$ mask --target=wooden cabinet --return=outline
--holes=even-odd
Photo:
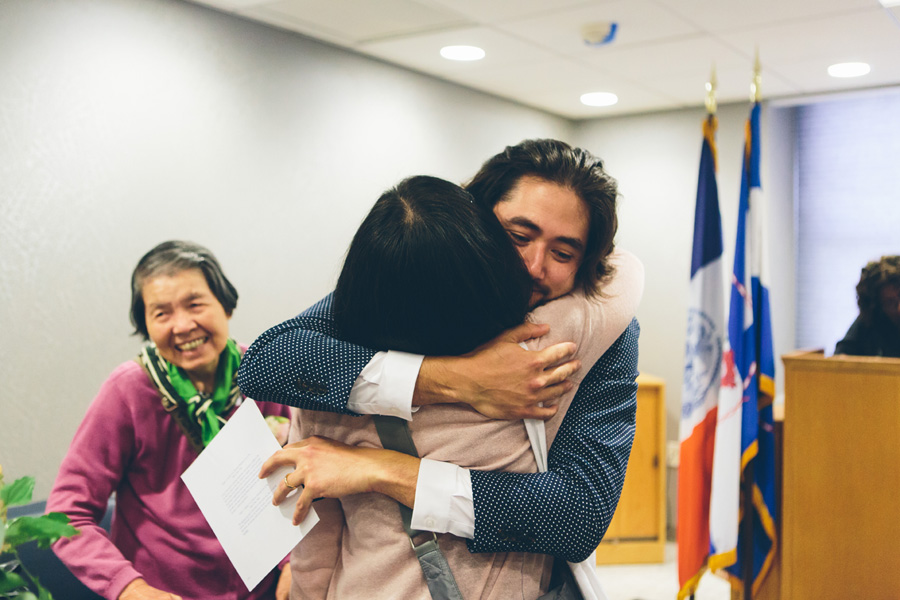
[[[871,600],[895,600],[900,597],[900,467],[900,360],[870,357],[823,357],[820,353],[798,352],[784,357],[786,390],[784,423],[782,560],[781,569],[782,597],[786,600],[822,600],[856,598]]]
[[[663,379],[643,374],[638,377],[636,433],[627,471],[623,491],[613,519],[597,551],[597,564],[651,563],[664,561],[666,526],[665,493],[665,385]]]

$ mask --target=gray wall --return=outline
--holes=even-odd
[[[45,498],[72,436],[96,390],[115,365],[135,355],[140,341],[128,335],[129,273],[142,253],[163,239],[187,238],[211,247],[242,294],[231,325],[234,337],[248,343],[267,327],[296,313],[330,291],[352,232],[380,192],[408,174],[427,173],[462,182],[490,155],[526,137],[552,136],[583,145],[603,157],[623,191],[619,245],[635,252],[646,264],[647,284],[639,315],[642,323],[641,370],[667,379],[669,439],[677,439],[686,320],[687,287],[703,110],[687,110],[575,123],[370,60],[339,49],[182,2],[159,0],[4,1],[0,8],[0,296],[0,460],[9,479],[30,473],[38,478],[35,498]],[[792,114],[789,108],[764,111],[763,186],[772,206],[773,314],[778,355],[791,348],[793,337]],[[748,105],[720,107],[719,178],[728,272],[732,261],[743,128]]]

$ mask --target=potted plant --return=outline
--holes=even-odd
[[[33,477],[23,477],[8,485],[4,484],[2,466],[0,466],[0,549],[0,598],[14,598],[18,600],[52,600],[51,593],[42,587],[36,575],[29,572],[19,559],[18,548],[28,542],[35,541],[39,548],[45,549],[62,537],[70,537],[79,531],[69,524],[69,519],[65,514],[56,512],[35,517],[31,516],[22,516],[11,519],[7,519],[7,507],[24,505],[31,502],[35,481]]]

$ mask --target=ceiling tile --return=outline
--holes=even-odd
[[[617,26],[616,36],[609,47],[617,47],[693,34],[698,29],[651,0],[613,0],[608,2],[591,4],[587,6],[559,11],[548,16],[515,20],[496,25],[501,29],[522,39],[559,53],[577,57],[590,55],[601,49],[587,45],[583,40],[582,31],[583,26],[599,22],[615,22]]]
[[[735,51],[712,36],[703,34],[667,41],[621,47],[611,46],[604,48],[598,48],[596,52],[585,59],[588,64],[601,66],[607,71],[629,79],[649,80],[663,75],[701,76],[704,82],[708,79],[713,66],[719,71],[734,69],[743,69],[749,74],[752,70],[752,49],[746,55]]]
[[[660,95],[622,83],[615,85],[618,91],[619,101],[616,105],[605,107],[592,107],[581,104],[577,96],[573,96],[560,89],[549,89],[542,93],[529,95],[527,104],[573,119],[586,119],[632,113],[646,112],[679,107],[671,98]]]
[[[763,69],[784,73],[784,68],[800,62],[807,63],[819,61],[826,67],[830,64],[838,62],[857,61],[878,56],[892,57],[896,61],[900,55],[900,29],[884,11],[877,8],[838,17],[819,18],[811,20],[800,30],[796,24],[785,24],[732,33],[727,36],[728,43],[735,47],[746,48],[758,47]]]
[[[870,73],[864,76],[855,78],[833,78],[826,74],[827,65],[820,60],[816,60],[779,66],[780,72],[797,84],[800,92],[805,93],[824,93],[822,92],[896,85],[900,79],[900,62],[894,58],[886,57],[865,60],[871,65],[872,69]],[[900,48],[894,55],[900,55]]]
[[[545,0],[422,0],[422,1],[442,6],[447,9],[457,11],[468,16],[471,20],[483,24],[489,24],[527,17],[551,14],[564,9],[575,6],[582,6],[586,4],[586,0],[554,0],[550,3]],[[591,0],[595,4],[602,4],[610,0]]]
[[[527,97],[535,93],[543,93],[551,89],[561,91],[574,97],[577,101],[581,94],[597,91],[606,91],[617,93],[616,88],[621,79],[611,76],[564,58],[554,57],[546,60],[531,62],[501,69],[484,70],[467,76],[466,80],[482,89],[489,89],[496,93],[505,90],[514,95]]]
[[[362,2],[351,0],[277,0],[255,8],[264,8],[267,13],[276,15],[326,31],[355,43],[388,37],[470,24],[468,20],[456,13],[436,6],[429,6],[413,0],[379,0],[375,2]]]
[[[259,5],[265,4],[272,1],[270,0],[191,0],[192,2],[209,6],[227,12],[231,12],[236,10],[248,8]]]
[[[877,0],[757,0],[749,1],[697,0],[654,0],[707,31],[725,32],[763,25],[799,21],[801,26],[804,20],[825,15],[837,15],[861,9],[869,9],[877,5]]]
[[[389,40],[360,44],[357,49],[377,57],[412,68],[440,75],[449,74],[463,75],[510,65],[525,64],[546,59],[552,56],[546,51],[505,34],[486,27],[458,28],[457,29],[395,38]],[[483,60],[469,62],[448,60],[441,57],[439,53],[442,46],[459,44],[478,46],[485,50],[486,56]]]

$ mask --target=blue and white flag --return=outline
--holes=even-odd
[[[774,488],[774,433],[772,407],[774,395],[774,359],[768,289],[765,276],[768,267],[767,246],[765,240],[765,204],[760,181],[760,104],[756,102],[747,123],[728,327],[728,337],[724,357],[724,371],[719,401],[710,514],[711,570],[725,569],[734,586],[742,586],[743,566],[750,560],[752,565],[752,594],[756,594],[772,563],[776,546],[776,512]],[[752,552],[749,541],[745,542],[739,520],[741,514],[752,521]],[[741,491],[743,482],[751,487],[751,499],[746,503]]]

